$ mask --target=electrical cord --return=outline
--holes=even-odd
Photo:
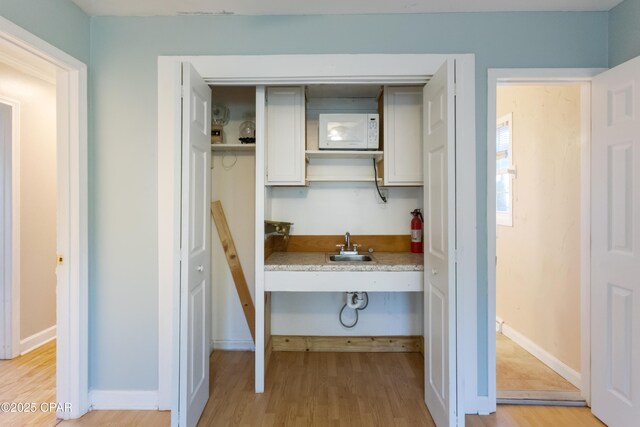
[[[376,162],[375,158],[372,159],[373,163],[374,175],[374,180],[378,194],[379,194],[379,196],[384,203],[387,203],[387,200],[385,196],[383,196],[381,192],[378,184],[377,171]]]
[[[364,306],[357,308],[354,310],[355,314],[355,321],[353,324],[349,325],[345,324],[343,320],[342,321],[343,313],[348,304],[346,303],[345,303],[340,311],[339,318],[340,324],[346,328],[352,328],[356,326],[359,320],[358,310],[359,311],[363,310],[368,306],[369,302],[368,294],[367,292],[363,292],[363,293],[366,298],[366,302]],[[356,294],[354,292],[353,298],[356,298]]]
[[[234,158],[234,159],[232,163],[230,164],[225,164],[225,157],[229,155],[225,152],[224,151],[221,160],[221,164],[224,170],[228,171],[232,169],[233,167],[237,162],[238,158],[236,154],[234,153],[233,152]]]

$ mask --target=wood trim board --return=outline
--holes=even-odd
[[[265,240],[264,245],[264,260],[267,260],[271,255],[274,251],[275,242],[276,238],[275,236],[271,236]]]
[[[271,339],[272,347],[269,351],[331,352],[417,352],[422,353],[422,336],[294,336],[272,335]]]
[[[220,201],[215,201],[211,203],[211,211],[220,239],[229,266],[244,313],[252,337],[255,343],[255,310],[253,302],[248,286],[228,224]]]
[[[529,400],[561,401],[566,401],[581,402],[586,407],[586,402],[582,397],[579,390],[574,391],[558,390],[497,390],[497,399]]]
[[[271,336],[268,341],[265,350],[264,360],[265,368],[268,368],[271,357],[273,350],[273,336]]]
[[[344,235],[290,235],[287,243],[283,248],[284,239],[279,238],[280,242],[274,241],[274,251],[299,252],[336,252],[336,245],[344,242]],[[410,252],[410,234],[404,235],[351,235],[351,242],[360,245],[360,251],[367,252],[371,247],[374,251],[381,252]]]

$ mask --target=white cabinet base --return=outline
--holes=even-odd
[[[368,272],[322,271],[265,271],[265,291],[302,292],[346,292],[350,291],[383,292],[423,292],[423,271],[374,271]]]

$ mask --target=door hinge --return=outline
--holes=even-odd
[[[458,87],[457,83],[454,83],[453,86],[453,95],[456,96],[457,96],[457,85]]]

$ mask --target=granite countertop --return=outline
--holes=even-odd
[[[326,253],[322,252],[274,252],[265,262],[265,271],[423,271],[423,254],[416,254],[408,252],[375,252],[371,254],[367,253],[364,254],[373,256],[375,262],[328,262],[326,258]]]

